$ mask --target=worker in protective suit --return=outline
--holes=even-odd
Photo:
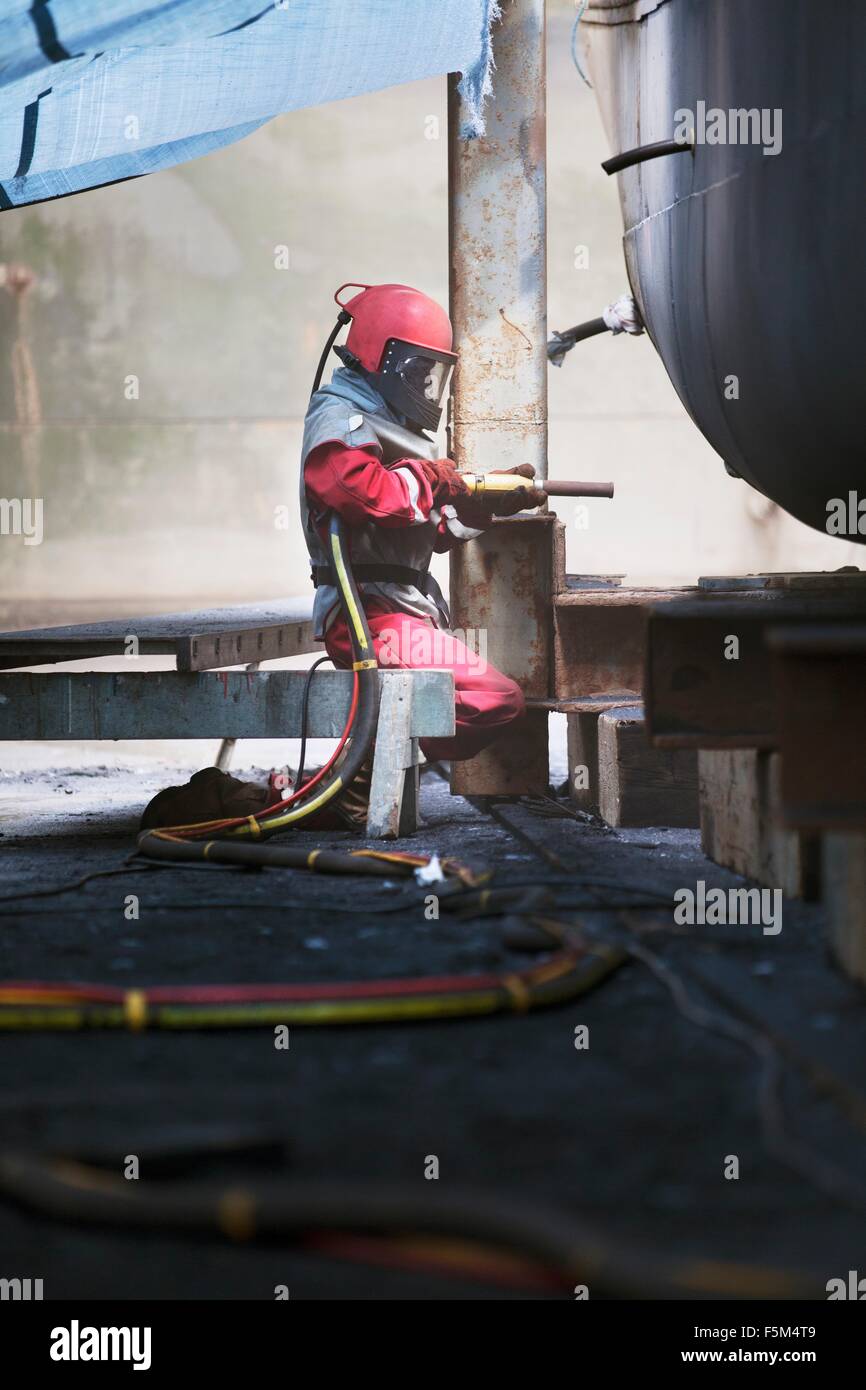
[[[451,322],[442,307],[418,290],[399,284],[363,286],[341,285],[334,298],[351,324],[345,345],[334,349],[342,362],[329,384],[313,393],[305,420],[299,502],[315,587],[314,630],[337,667],[351,668],[353,654],[328,558],[327,533],[331,512],[339,514],[348,533],[351,559],[380,666],[450,669],[455,677],[456,735],[421,742],[427,758],[466,759],[478,753],[524,713],[524,698],[518,685],[449,633],[450,617],[442,592],[429,570],[431,556],[477,537],[495,515],[511,515],[544,502],[544,494],[530,487],[475,500],[450,459],[437,458],[427,433],[438,429],[445,394],[454,363]],[[351,823],[363,822],[370,782],[361,775],[339,800],[336,814]],[[532,479],[533,471],[529,464],[508,471]],[[351,288],[361,291],[345,302],[339,296]]]
[[[455,736],[421,741],[427,758],[462,759],[476,755],[525,712],[521,688],[451,633],[447,602],[429,571],[431,556],[478,536],[495,515],[509,515],[544,502],[544,493],[528,487],[475,500],[449,459],[437,457],[429,433],[437,430],[454,361],[451,322],[443,309],[423,293],[402,284],[376,286],[344,285],[336,293],[341,323],[351,323],[346,343],[334,349],[342,362],[328,385],[314,391],[306,414],[300,483],[300,507],[315,587],[314,630],[337,667],[352,668],[353,654],[329,560],[328,527],[331,513],[339,514],[348,536],[351,562],[380,666],[448,669],[455,675]],[[151,800],[141,820],[142,829],[233,816],[253,816],[276,799],[275,783],[265,787],[243,782],[214,767],[197,772],[185,786],[168,788]],[[369,759],[351,784],[335,800],[301,824],[308,829],[365,828],[372,765]],[[533,471],[529,464],[507,471],[532,479]],[[344,303],[339,295],[349,287],[361,291]]]

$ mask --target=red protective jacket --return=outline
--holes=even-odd
[[[486,640],[482,652],[473,651],[459,637],[437,633],[430,620],[403,608],[400,602],[367,590],[364,601],[376,656],[381,665],[451,670],[455,680],[455,736],[422,741],[421,747],[429,758],[461,759],[474,756],[524,713],[524,698],[518,685],[486,661]],[[312,514],[324,518],[315,528],[327,548],[327,513],[337,512],[349,528],[373,525],[391,529],[423,527],[433,549],[442,552],[479,532],[462,527],[451,506],[444,517],[436,506],[424,468],[418,460],[404,459],[386,469],[374,447],[355,448],[330,440],[311,450],[304,464],[305,489]],[[336,611],[324,635],[326,649],[337,667],[351,666],[352,648],[344,616]]]
[[[431,487],[419,460],[403,459],[385,468],[375,448],[351,448],[333,440],[314,448],[304,462],[304,479],[308,497],[313,513],[335,511],[349,526],[372,522],[386,528],[404,528],[428,522],[436,526],[433,550],[442,553],[461,541],[448,530],[446,520],[436,510]],[[327,523],[317,527],[323,542],[327,542]]]

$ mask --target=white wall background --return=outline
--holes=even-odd
[[[445,301],[447,292],[445,80],[417,84],[282,117],[240,145],[177,170],[1,218],[0,261],[26,261],[38,275],[23,324],[8,293],[0,290],[0,495],[15,496],[34,486],[45,499],[45,540],[38,548],[6,536],[0,542],[0,579],[6,599],[165,602],[247,599],[303,590],[307,566],[299,531],[274,528],[274,507],[295,502],[302,416],[320,346],[333,321],[332,290],[345,279],[409,281]],[[690,582],[700,574],[861,564],[864,549],[809,531],[728,475],[682,408],[649,341],[606,337],[581,344],[550,377],[550,473],[614,479],[616,501],[589,503],[589,529],[577,529],[572,502],[558,506],[569,525],[569,564],[572,571],[618,573],[649,582]],[[551,327],[561,328],[594,316],[626,287],[616,186],[598,167],[608,152],[595,101],[571,64],[571,6],[556,5],[549,23],[549,302]],[[37,383],[38,427],[25,438],[12,376],[23,346]],[[139,399],[127,400],[123,384],[131,374],[139,379]],[[289,269],[275,268],[277,246],[288,247]],[[588,248],[588,268],[574,266],[579,246]]]

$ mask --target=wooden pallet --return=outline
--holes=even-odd
[[[702,846],[709,859],[767,887],[780,887],[787,896],[813,899],[819,897],[820,871],[820,838],[785,829],[781,824],[781,759],[779,753],[747,748],[731,750],[701,750],[698,755],[700,818]]]
[[[632,698],[630,702],[613,703],[597,710],[568,715],[568,752],[570,797],[580,809],[600,816],[613,827],[665,826],[694,828],[699,824],[697,756],[692,750],[661,750],[653,747],[647,739],[643,706]]]

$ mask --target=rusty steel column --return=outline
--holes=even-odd
[[[493,94],[486,105],[486,137],[461,140],[462,113],[456,78],[449,79],[449,197],[450,307],[459,359],[452,390],[449,451],[460,469],[480,472],[529,462],[538,476],[547,476],[546,143],[545,0],[503,0],[501,21],[493,29]],[[488,661],[518,681],[527,697],[544,698],[550,694],[552,518],[528,515],[520,520],[498,522],[480,539],[452,551],[450,591],[454,627],[470,637],[481,632]],[[452,791],[480,795],[540,790],[547,786],[547,715],[534,713],[514,732],[471,761],[453,765]]]

